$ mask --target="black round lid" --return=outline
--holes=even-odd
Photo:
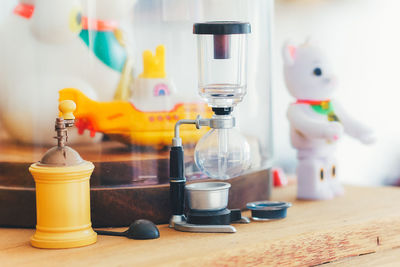
[[[205,34],[218,35],[241,34],[247,34],[251,32],[251,27],[250,23],[246,22],[230,21],[213,21],[211,22],[199,23],[195,23],[193,26],[193,33],[196,34]]]
[[[148,220],[142,219],[138,219],[140,220],[137,220],[132,223],[127,231],[127,237],[133,239],[145,240],[146,239],[156,239],[160,237],[160,234],[158,229],[156,225],[152,222]]]

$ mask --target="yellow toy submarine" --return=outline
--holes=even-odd
[[[151,146],[159,148],[169,145],[173,137],[175,123],[181,119],[195,119],[197,115],[204,117],[212,117],[212,110],[204,103],[194,103],[176,102],[175,88],[172,82],[166,78],[164,67],[165,51],[164,46],[157,46],[155,56],[148,50],[144,51],[143,56],[143,65],[144,71],[135,81],[130,101],[118,100],[107,102],[98,102],[90,99],[77,89],[69,88],[63,89],[58,92],[60,96],[59,101],[68,100],[72,100],[76,103],[77,107],[74,114],[77,119],[75,124],[80,134],[89,129],[93,137],[96,132],[101,132],[109,136],[111,139],[116,140],[128,145],[147,146]],[[186,125],[181,128],[181,136],[184,143],[194,144],[209,130],[205,128],[198,130],[191,125]]]

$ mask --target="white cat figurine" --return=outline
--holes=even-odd
[[[372,130],[358,122],[346,113],[339,103],[331,99],[336,87],[336,78],[333,74],[331,67],[324,53],[317,47],[313,46],[307,42],[298,47],[288,42],[283,46],[284,74],[286,85],[291,95],[297,100],[289,106],[287,114],[290,124],[291,143],[297,150],[298,163],[297,170],[298,183],[297,198],[302,199],[318,200],[329,199],[344,193],[343,188],[338,180],[338,170],[335,152],[338,141],[344,133],[359,140],[366,145],[374,142],[375,138]]]

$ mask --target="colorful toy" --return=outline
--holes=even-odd
[[[2,37],[0,56],[0,119],[3,126],[11,138],[17,141],[30,144],[51,144],[53,132],[49,126],[57,114],[57,107],[56,102],[58,89],[69,85],[81,88],[83,92],[93,98],[97,98],[97,94],[91,85],[87,74],[89,67],[85,62],[88,52],[78,35],[80,31],[80,6],[79,1],[49,0],[36,0],[33,14],[30,19],[14,14],[0,26],[0,33]],[[72,132],[70,141],[75,140]]]
[[[134,2],[133,0],[97,1],[95,5],[87,4],[95,9],[90,15],[96,14],[96,18],[82,19],[82,11],[81,0],[41,0],[29,1],[25,0],[18,5],[10,16],[0,27],[0,33],[2,37],[0,56],[0,121],[11,138],[19,142],[38,145],[51,144],[52,130],[48,127],[57,113],[56,101],[59,88],[72,87],[78,88],[92,99],[104,101],[110,101],[114,99],[128,99],[130,86],[132,81],[132,64],[126,52],[121,32],[117,28],[119,21],[130,9]],[[76,131],[72,129],[70,135],[70,142],[91,142],[99,139],[101,135],[94,139],[87,136],[76,138]],[[86,16],[91,11],[85,6]]]
[[[74,119],[73,112],[76,106],[72,101],[62,101],[59,107],[62,117],[56,119],[55,127],[57,134],[58,146],[54,147],[47,152],[38,163],[32,164],[29,170],[35,179],[36,187],[37,221],[36,231],[31,240],[32,246],[40,248],[65,248],[78,247],[92,244],[97,241],[97,235],[91,227],[90,210],[90,189],[89,180],[95,166],[90,162],[84,161],[76,151],[65,145],[67,138],[67,127],[74,126]]]
[[[172,109],[177,102],[185,102],[184,100],[180,100],[178,95],[176,93],[176,89],[171,79],[168,80],[165,69],[165,48],[163,45],[159,45],[156,49],[155,55],[149,50],[143,51],[143,72],[135,79],[132,94],[131,101],[136,107],[142,111],[153,111],[158,110],[163,111]]]
[[[180,101],[179,96],[175,95],[176,90],[172,82],[166,78],[165,65],[165,49],[162,45],[157,47],[155,56],[148,50],[144,51],[143,56],[143,64],[144,68],[143,72],[135,81],[131,100],[127,101],[117,100],[109,102],[97,102],[92,100],[76,89],[69,88],[60,91],[60,101],[69,99],[75,101],[78,106],[75,115],[78,120],[76,124],[81,134],[87,129],[91,132],[92,136],[97,132],[105,133],[113,139],[129,145],[150,146],[161,147],[169,145],[170,141],[173,136],[173,131],[175,123],[180,119],[187,118],[195,119],[198,114],[207,116],[212,114],[206,104],[200,103],[191,103]],[[182,137],[185,143],[195,143],[206,131],[206,129],[198,131],[189,127],[182,128]]]
[[[298,163],[297,170],[298,183],[297,198],[302,199],[312,199],[316,200],[327,199],[343,194],[343,188],[338,179],[338,167],[335,152],[339,139],[345,133],[365,144],[370,144],[374,142],[375,138],[372,130],[357,121],[347,114],[340,104],[331,99],[336,86],[336,78],[327,59],[320,49],[307,42],[300,46],[296,46],[288,42],[283,46],[284,72],[286,85],[291,95],[296,98],[296,102],[290,105],[287,114],[291,128],[291,143],[297,150]]]
[[[96,0],[95,5],[90,1],[86,1],[83,6],[82,29],[79,36],[90,51],[91,64],[90,79],[93,83],[93,87],[98,91],[99,99],[103,101],[116,100],[128,100],[130,95],[130,87],[132,80],[133,63],[126,47],[125,32],[121,30],[120,24],[128,15],[136,0],[117,0],[113,1],[105,0]]]
[[[198,103],[184,103],[176,104],[173,109],[164,111],[152,111],[144,112],[138,109],[130,101],[124,101],[98,102],[90,99],[77,89],[69,88],[60,91],[60,101],[67,100],[72,100],[77,103],[77,108],[74,114],[78,120],[76,125],[80,133],[89,130],[93,137],[96,132],[101,132],[107,134],[110,138],[129,145],[149,146],[162,147],[168,145],[173,135],[174,124],[181,118],[190,118],[194,119],[198,114],[210,114],[210,111],[206,105]],[[182,137],[185,143],[193,143],[197,141],[205,131],[194,130],[190,126],[182,129]]]

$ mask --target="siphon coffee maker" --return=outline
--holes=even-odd
[[[186,180],[184,172],[184,152],[179,132],[180,125],[193,124],[199,129],[204,126],[212,128],[197,143],[194,154],[196,164],[200,170],[210,178],[224,180],[241,175],[250,165],[250,149],[246,138],[235,129],[235,119],[232,113],[235,106],[242,101],[246,93],[247,49],[247,37],[251,30],[250,24],[245,22],[228,21],[218,22],[195,23],[193,27],[193,33],[197,35],[198,57],[198,88],[200,96],[208,103],[214,113],[213,118],[203,118],[199,116],[194,120],[179,120],[175,126],[175,132],[170,153],[170,198],[172,210],[172,216],[170,220],[170,226],[180,231],[197,232],[218,232],[233,233],[237,231],[230,223],[250,223],[249,219],[241,216],[240,210],[231,210],[227,208],[230,184],[225,182],[203,182],[186,185]],[[188,210],[185,216],[185,194],[187,196]]]

